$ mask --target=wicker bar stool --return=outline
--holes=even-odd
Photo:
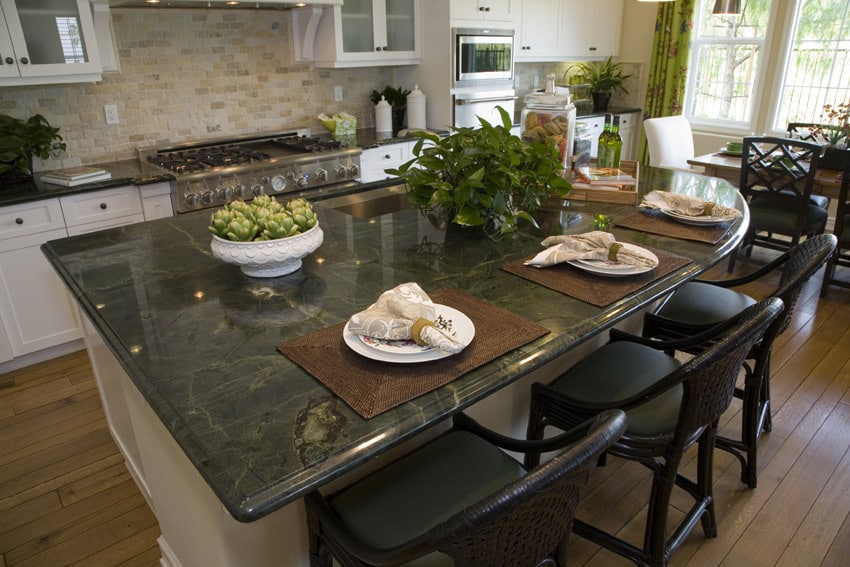
[[[616,408],[625,410],[630,421],[626,432],[609,450],[608,454],[642,463],[652,472],[652,483],[642,546],[637,546],[576,517],[573,532],[641,565],[664,566],[699,521],[707,538],[717,534],[712,480],[714,444],[719,419],[732,400],[735,383],[745,357],[782,310],[782,300],[770,298],[748,308],[739,315],[697,336],[681,341],[654,341],[612,331],[610,342],[592,353],[548,385],[533,384],[528,433],[529,439],[542,439],[547,425],[566,430],[595,412]],[[674,487],[682,488],[693,500],[693,504],[668,537],[668,512]],[[695,444],[698,448],[696,480],[686,477],[680,470],[684,452]],[[667,352],[707,342],[711,345],[686,362],[681,363]],[[526,460],[526,466],[533,466],[540,455],[530,454]]]
[[[462,413],[454,418],[454,428],[396,461],[335,494],[325,496],[316,491],[305,496],[310,540],[311,567],[330,567],[332,557],[343,566],[387,565],[504,567],[557,565],[554,553],[569,536],[581,489],[598,459],[623,433],[627,421],[622,411],[609,411],[596,416],[557,438],[538,443],[504,437],[484,428]],[[563,451],[546,464],[529,471],[499,448],[517,452],[557,450]]]

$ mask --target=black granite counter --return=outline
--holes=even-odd
[[[591,231],[593,214],[625,215],[633,207],[582,202],[541,212],[542,231],[527,229],[496,243],[474,231],[440,230],[414,209],[363,220],[324,207],[316,206],[325,241],[296,274],[273,279],[252,279],[210,255],[209,212],[198,212],[50,242],[41,247],[142,395],[230,513],[239,520],[252,521],[278,509],[545,364],[615,324],[717,262],[739,242],[747,219],[737,222],[717,246],[614,228],[618,238],[692,257],[695,261],[606,308],[598,308],[501,271],[502,264],[539,252],[543,235]],[[450,286],[519,314],[551,330],[549,334],[467,374],[441,388],[368,420],[361,418],[314,378],[276,350],[279,343],[338,323],[372,303],[381,292],[405,281],[416,281],[427,291]],[[739,193],[723,180],[647,167],[641,170],[641,191],[664,189],[706,196],[722,204],[743,207]]]
[[[89,164],[93,167],[99,167],[111,172],[112,179],[69,187],[41,182],[40,178],[45,172],[36,173],[31,181],[12,186],[0,187],[0,206],[4,206],[80,193],[129,185],[144,185],[173,179],[172,175],[163,172],[157,168],[150,167],[136,159],[129,159],[103,163]]]

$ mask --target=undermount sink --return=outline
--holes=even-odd
[[[409,201],[405,184],[401,184],[372,190],[335,197],[320,201],[318,204],[353,216],[362,219],[368,219],[385,214],[411,208],[413,206]]]

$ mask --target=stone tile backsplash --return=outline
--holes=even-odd
[[[39,112],[59,129],[69,148],[57,159],[35,160],[34,169],[41,170],[136,157],[137,148],[202,139],[216,134],[229,135],[307,126],[316,133],[324,130],[316,116],[321,112],[347,112],[357,117],[359,127],[374,125],[374,114],[369,95],[394,81],[391,68],[318,69],[294,62],[290,12],[274,10],[203,10],[119,9],[112,9],[113,27],[121,72],[104,74],[100,83],[0,88],[0,112],[23,119]],[[103,106],[114,103],[118,108],[119,124],[106,125]],[[334,85],[343,87],[343,102],[333,101]]]

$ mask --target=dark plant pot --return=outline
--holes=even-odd
[[[606,112],[610,101],[611,95],[610,93],[600,92],[594,92],[591,94],[593,103],[593,112]]]
[[[391,115],[392,117],[392,127],[393,135],[397,135],[399,131],[405,127],[406,110],[406,106],[402,106],[400,107],[392,107]]]
[[[16,185],[30,181],[33,177],[32,173],[26,173],[22,170],[18,168],[13,168],[0,175],[0,186],[11,186]],[[32,172],[32,156],[30,156],[28,162],[29,160],[28,169]]]
[[[831,170],[843,170],[846,162],[850,157],[850,149],[841,149],[833,147],[827,147],[825,153],[819,162],[819,168]]]

